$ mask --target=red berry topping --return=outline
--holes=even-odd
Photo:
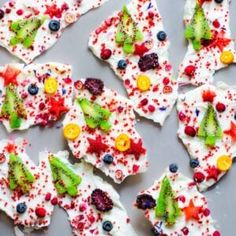
[[[215,231],[213,234],[213,236],[220,236],[221,235],[219,231]]]
[[[51,193],[47,193],[45,196],[45,200],[47,201],[50,201],[51,199]]]
[[[113,52],[109,49],[102,49],[101,52],[100,56],[103,60],[107,60],[111,57],[112,53]]]
[[[46,210],[43,208],[41,207],[37,207],[39,208],[36,208],[35,212],[38,217],[42,218],[46,216]]]
[[[88,90],[91,94],[97,96],[97,95],[101,95],[103,93],[104,89],[104,84],[102,80],[93,78],[88,78],[86,80],[85,79],[84,88]]]
[[[194,127],[190,126],[186,126],[185,129],[185,134],[191,137],[195,137],[196,135],[196,131]]]
[[[204,174],[200,172],[196,172],[193,177],[193,178],[195,182],[200,183],[204,181],[205,179],[205,178]]]
[[[113,207],[113,203],[107,192],[102,191],[104,190],[99,189],[95,189],[92,193],[91,197],[92,203],[96,208],[98,211],[107,212],[105,211],[110,211]]]
[[[220,24],[218,20],[216,18],[213,22],[213,25],[215,28],[219,28],[220,26]]]
[[[155,107],[153,105],[149,105],[148,108],[149,112],[153,112],[151,113],[155,112]]]
[[[186,227],[185,227],[181,230],[183,233],[183,235],[188,235],[189,233],[189,229]]]
[[[20,10],[17,10],[16,14],[17,12],[17,15],[21,16],[23,14],[23,10],[22,9],[18,9]]]
[[[205,217],[206,215],[206,217],[210,215],[210,211],[208,208],[204,209],[203,213]]]
[[[140,105],[141,107],[147,105],[148,103],[148,99],[147,98],[143,98],[145,99],[141,100]]]
[[[218,102],[216,105],[216,107],[217,111],[221,113],[225,111],[226,110],[226,106],[222,103]]]
[[[208,102],[212,103],[216,95],[214,91],[209,90],[205,90],[204,92],[203,90],[202,97],[202,98],[204,102]]]
[[[54,205],[54,206],[58,204],[58,200],[55,196],[51,201],[51,204]]]
[[[163,84],[166,85],[168,85],[170,83],[170,79],[167,77],[166,76],[163,80]]]
[[[192,65],[190,65],[186,67],[184,71],[184,72],[187,76],[192,77],[194,74],[196,70],[196,67]]]
[[[179,112],[178,115],[180,121],[184,121],[186,119],[186,115],[182,112]]]
[[[39,109],[42,110],[44,110],[45,106],[45,103],[40,103],[39,105]]]

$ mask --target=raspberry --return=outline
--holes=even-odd
[[[156,206],[156,202],[151,195],[146,194],[142,194],[142,195],[137,196],[136,203],[137,208],[144,210],[149,209],[151,209],[155,207]]]
[[[151,70],[157,68],[159,65],[158,59],[158,55],[155,53],[150,53],[152,54],[147,54],[141,57],[138,63],[138,65],[141,71],[144,72],[148,70]]]
[[[103,81],[99,80],[100,79],[91,78],[87,78],[85,82],[84,87],[86,89],[93,95],[98,96],[96,95],[101,95],[103,93],[104,85]]]
[[[95,205],[96,209],[103,212],[110,211],[113,207],[113,203],[111,199],[108,195],[108,193],[103,191],[104,190],[99,189],[95,189],[92,193],[91,197],[92,201],[92,204]]]

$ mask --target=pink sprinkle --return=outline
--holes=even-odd
[[[17,10],[16,14],[17,12],[17,16],[18,14],[19,16],[23,15],[23,11],[24,10],[21,9]]]

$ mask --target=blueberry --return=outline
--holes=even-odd
[[[112,222],[108,221],[104,221],[106,222],[103,222],[103,226],[102,226],[104,231],[110,232],[112,230],[113,226]]]
[[[38,85],[32,84],[30,86],[29,84],[28,90],[29,94],[34,95],[36,95],[38,93],[39,89],[37,86]]]
[[[158,40],[161,41],[165,41],[167,37],[167,34],[163,31],[159,31],[157,35]]]
[[[215,2],[219,4],[223,2],[223,0],[215,0]]]
[[[126,60],[121,59],[120,61],[119,59],[118,65],[118,69],[123,69],[121,70],[126,69],[127,65],[127,64]]]
[[[27,209],[27,207],[25,203],[24,202],[22,203],[17,204],[17,205],[16,209],[19,214],[21,214],[25,213],[25,212]]]
[[[178,171],[178,165],[176,164],[171,164],[169,167],[170,172],[175,173]]]
[[[60,22],[56,20],[51,20],[49,23],[49,29],[54,32],[55,32],[59,31],[60,27]]]
[[[104,163],[108,164],[112,164],[112,163],[114,159],[112,155],[108,154],[106,154],[103,158]]]
[[[190,160],[190,166],[191,168],[195,168],[199,166],[199,162],[198,159],[194,159]]]
[[[5,14],[3,10],[1,8],[0,11],[0,19],[4,19],[3,18]]]

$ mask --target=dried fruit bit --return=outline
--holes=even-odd
[[[180,216],[181,215],[181,211],[178,205],[178,201],[176,199],[175,194],[172,188],[170,180],[166,177],[165,177],[162,182],[161,184],[161,188],[158,199],[157,200],[156,213],[156,217],[163,218],[165,221],[167,225],[174,225],[176,222],[176,218]]]
[[[95,189],[92,193],[91,195],[91,199],[92,203],[96,208],[98,211],[105,212],[110,211],[113,207],[113,203],[111,199],[108,195],[108,193],[103,191],[104,190],[99,189]]]
[[[9,159],[9,170],[8,174],[9,188],[12,190],[18,190],[25,194],[29,192],[30,191],[35,180],[35,178],[34,176],[25,165],[19,157],[14,154],[10,154]]]
[[[51,169],[52,173],[53,180],[55,184],[55,186],[59,194],[68,194],[72,197],[73,197],[77,196],[78,192],[77,186],[81,183],[81,179],[82,180],[80,176],[74,173],[74,172],[71,168],[67,167],[65,163],[62,162],[59,158],[52,156],[49,159]]]
[[[184,132],[185,130],[185,134],[191,137],[195,137],[196,135],[196,131],[194,127],[190,126],[186,126]]]
[[[220,171],[225,172],[229,170],[231,168],[232,164],[232,158],[230,156],[224,155],[222,156],[220,156],[217,160],[217,167]]]
[[[185,75],[190,76],[188,77],[192,77],[195,73],[196,69],[196,67],[192,65],[188,65],[185,69],[184,71]]]
[[[195,9],[194,15],[190,24],[188,25],[187,26],[185,30],[185,38],[192,41],[193,48],[197,51],[199,51],[202,47],[201,41],[204,40],[208,40],[212,39],[212,35],[210,27],[205,15],[203,9],[199,3],[197,3]]]
[[[37,207],[35,211],[36,215],[40,218],[44,218],[46,215],[46,210],[45,209],[41,207]]]
[[[115,146],[118,151],[123,152],[127,151],[130,147],[131,146],[131,142],[130,137],[126,134],[120,134],[115,140]]]
[[[107,60],[111,57],[112,53],[113,52],[109,49],[102,49],[101,52],[100,56],[102,58],[100,59]]]
[[[104,85],[103,81],[99,79],[92,78],[88,78],[85,80],[84,87],[84,88],[88,90],[91,94],[97,96],[97,95],[101,95],[103,93]]]
[[[144,92],[150,89],[151,84],[150,79],[148,76],[144,75],[139,75],[137,78],[137,86],[140,91]]]
[[[144,72],[148,70],[152,70],[157,68],[159,65],[158,59],[158,55],[155,53],[150,53],[152,54],[147,54],[143,56],[139,59],[138,65],[141,71]]]
[[[222,103],[218,102],[216,105],[216,110],[221,113],[225,111],[226,110],[226,106]]]
[[[58,84],[56,79],[52,77],[50,77],[46,79],[44,83],[44,89],[47,94],[51,95],[55,94],[58,88]]]
[[[73,140],[72,141],[79,137],[81,131],[80,126],[79,126],[76,124],[71,123],[69,124],[68,124],[64,127],[63,132],[65,138],[69,140]]]
[[[129,54],[130,54],[134,53],[135,49],[135,45],[134,47],[135,42],[143,40],[143,36],[141,32],[137,27],[137,25],[132,18],[128,10],[127,6],[124,6],[120,17],[120,23],[118,26],[118,30],[116,35],[115,40],[117,44],[122,45],[124,53]]]
[[[210,146],[210,147],[215,146],[216,140],[222,138],[223,134],[221,127],[217,118],[217,116],[213,106],[210,104],[209,103],[207,110],[201,123],[198,131],[197,136],[205,140],[205,145]]]
[[[234,61],[234,56],[232,52],[228,51],[223,51],[220,56],[220,61],[224,64],[232,64]]]
[[[136,204],[137,208],[144,210],[148,209],[152,209],[152,208],[156,207],[156,202],[151,195],[147,194],[141,194],[143,195],[138,195],[136,200]]]

